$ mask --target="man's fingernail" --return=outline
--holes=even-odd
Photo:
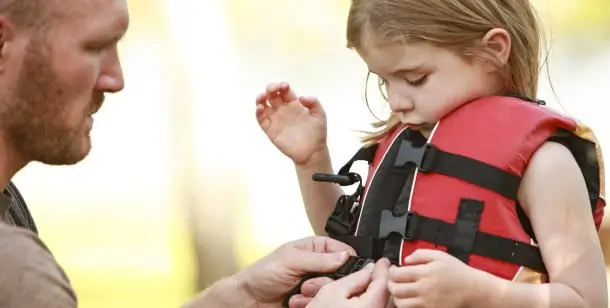
[[[348,257],[348,253],[347,251],[343,251],[336,254],[336,260],[341,262],[346,261],[344,260]]]

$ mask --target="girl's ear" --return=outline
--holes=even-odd
[[[488,55],[492,56],[497,63],[503,66],[508,62],[509,57],[511,49],[511,38],[509,34],[505,29],[499,28],[496,28],[489,30],[481,40],[481,45],[486,51]]]

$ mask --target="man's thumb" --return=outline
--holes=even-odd
[[[349,251],[340,251],[342,252],[328,253],[306,252],[300,252],[298,256],[292,258],[292,262],[296,262],[294,268],[305,273],[328,273],[333,272],[340,268],[345,263],[349,257]]]

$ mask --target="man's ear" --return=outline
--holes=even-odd
[[[6,65],[8,64],[9,60],[15,52],[16,43],[15,45],[16,29],[14,24],[8,19],[4,16],[0,16],[0,74],[4,73],[6,69]]]
[[[493,57],[493,59],[487,59],[504,66],[508,61],[511,50],[511,38],[509,33],[505,29],[499,28],[495,28],[490,30],[489,30],[481,40],[481,45],[485,50],[487,56]]]

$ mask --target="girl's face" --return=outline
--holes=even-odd
[[[380,77],[383,81],[391,110],[396,113],[403,123],[408,125],[415,129],[433,124],[453,110],[463,104],[476,98],[498,94],[500,84],[498,74],[494,74],[495,69],[479,60],[474,59],[469,63],[452,51],[427,44],[409,44],[381,42],[371,35],[364,34],[362,45],[357,51],[368,66],[369,70]]]

